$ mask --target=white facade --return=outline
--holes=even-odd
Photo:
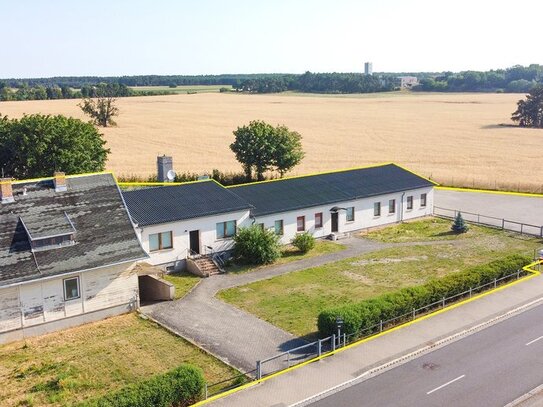
[[[408,191],[355,200],[341,202],[251,218],[249,210],[229,213],[175,222],[136,228],[144,249],[150,255],[149,264],[166,267],[170,270],[182,268],[189,252],[191,231],[198,231],[199,252],[204,254],[209,252],[207,245],[217,252],[233,249],[233,242],[231,238],[221,239],[217,237],[217,223],[229,221],[236,221],[237,227],[247,227],[254,223],[263,224],[266,229],[275,229],[275,221],[283,220],[283,234],[280,241],[287,245],[298,232],[297,223],[298,217],[304,216],[305,230],[317,238],[323,238],[329,236],[332,232],[332,215],[330,208],[335,207],[342,208],[337,211],[338,222],[336,233],[341,234],[379,226],[430,215],[433,213],[433,187],[427,187]],[[172,231],[172,247],[155,251],[150,251],[148,235]],[[315,227],[315,216],[318,212],[322,214],[322,227]],[[347,208],[354,208],[354,221],[347,221]],[[380,205],[380,215],[375,215],[375,205],[378,201]],[[408,209],[408,198],[412,196],[412,208]],[[394,211],[390,211],[389,204],[394,199]],[[422,205],[422,195],[426,194],[426,205]]]
[[[95,320],[133,310],[138,307],[138,277],[132,270],[135,263],[131,262],[82,272],[71,273],[59,276],[46,277],[33,281],[0,287],[0,343],[20,339]],[[64,285],[64,280],[78,278],[79,293],[78,298],[67,300]]]

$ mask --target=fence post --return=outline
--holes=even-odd
[[[262,378],[262,374],[261,367],[262,364],[260,360],[258,360],[257,363],[257,368],[256,366],[257,374],[257,380],[260,380]]]
[[[523,223],[521,223],[521,229],[520,234],[523,235]]]
[[[336,349],[336,338],[335,334],[332,334],[332,351],[335,351]]]
[[[206,381],[205,383],[205,398],[207,401],[208,397],[208,385]]]
[[[519,279],[520,275],[520,270],[517,270],[517,281]]]
[[[287,352],[287,367],[290,367],[290,352]]]
[[[412,313],[412,318],[414,321],[416,313],[416,312],[415,308],[413,308]]]
[[[446,307],[445,306],[445,297],[443,297],[442,300],[442,308]]]
[[[322,354],[322,348],[321,339],[318,339],[318,356],[320,357]]]
[[[379,326],[380,332],[384,331],[383,330],[383,322],[381,318]]]
[[[541,226],[540,229],[540,237],[543,238],[543,226]]]
[[[472,295],[472,287],[470,287],[469,290],[469,296],[471,299]]]
[[[505,219],[502,218],[502,230],[506,229],[505,228]]]
[[[344,333],[343,336],[343,347],[347,346],[346,345],[346,333]]]
[[[497,280],[495,277],[494,282],[494,288],[498,287],[497,286]]]
[[[477,223],[480,224],[480,214],[477,214]]]

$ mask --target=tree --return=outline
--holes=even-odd
[[[275,137],[274,144],[275,146],[273,154],[273,164],[279,173],[281,178],[302,160],[305,155],[302,149],[301,139],[302,139],[301,135],[295,131],[291,131],[285,126],[278,126],[275,130]]]
[[[105,97],[99,97],[95,100],[90,98],[86,98],[78,105],[82,110],[85,113],[90,116],[95,124],[104,127],[117,125],[113,118],[113,117],[118,115],[119,111],[117,107],[115,106],[116,98],[108,96]]]
[[[240,228],[234,238],[235,245],[234,248],[234,255],[238,258],[245,262],[253,264],[268,264],[277,260],[281,255],[279,237],[273,231],[262,228],[260,225],[254,225],[244,228]]]
[[[10,119],[6,116],[0,118],[0,163],[5,175],[21,179],[50,176],[57,170],[72,174],[76,173],[102,171],[104,169],[109,149],[104,148],[105,143],[101,135],[93,125],[74,118],[69,118],[60,115],[56,116],[35,114],[25,115],[20,119]]]
[[[262,121],[251,121],[248,126],[239,127],[233,132],[235,136],[235,140],[230,146],[231,150],[235,153],[237,159],[242,165],[248,181],[252,180],[253,169],[257,176],[257,180],[263,180],[265,171],[276,169],[282,176],[300,162],[304,155],[301,144],[301,136],[298,132],[291,131],[285,126],[279,126],[275,127]]]
[[[513,113],[512,118],[513,121],[518,122],[521,127],[543,128],[543,85],[538,85],[530,91],[525,100],[519,100],[517,110]]]
[[[252,181],[252,172],[254,167],[258,180],[262,180],[264,172],[270,169],[273,162],[273,146],[271,143],[275,131],[274,127],[262,121],[251,121],[248,126],[239,127],[233,132],[235,136],[235,140],[230,146],[231,150],[235,153],[237,159],[242,165],[248,181]]]
[[[468,226],[465,222],[460,212],[459,211],[451,227],[451,230],[456,233],[464,233],[468,231]]]

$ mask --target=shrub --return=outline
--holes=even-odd
[[[409,313],[414,309],[418,309],[443,298],[459,294],[477,286],[486,284],[519,270],[531,260],[528,256],[513,255],[487,264],[473,267],[465,271],[449,275],[439,279],[433,279],[423,285],[405,288],[370,299],[355,303],[323,310],[318,317],[318,328],[321,335],[328,336],[336,332],[336,317],[341,316],[344,321],[344,333],[352,334],[379,324],[381,320],[386,321]]]
[[[315,238],[310,234],[306,232],[305,232],[298,234],[293,238],[291,242],[293,246],[295,246],[300,252],[305,253],[306,253],[315,247]]]
[[[464,233],[468,231],[468,226],[465,222],[460,212],[459,211],[451,227],[451,230],[456,233]]]
[[[202,395],[204,389],[205,383],[201,369],[186,364],[178,367],[164,374],[158,375],[151,378],[138,384],[128,386],[118,391],[107,394],[97,399],[91,400],[80,404],[81,407],[146,407],[150,406],[159,407],[187,406],[198,400]]]
[[[281,255],[279,237],[273,231],[264,229],[259,225],[253,225],[246,228],[240,228],[234,239],[235,244],[234,249],[234,256],[247,263],[254,264],[267,264],[276,261]]]

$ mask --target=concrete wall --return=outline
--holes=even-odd
[[[66,326],[72,326],[101,318],[84,315],[104,311],[108,315],[132,310],[138,307],[138,282],[137,275],[131,271],[135,263],[126,263],[118,265],[79,273],[73,273],[57,277],[45,278],[35,282],[23,283],[15,286],[0,288],[0,338],[18,338],[27,335],[35,335],[56,330]],[[80,286],[80,297],[76,299],[65,301],[63,279],[79,276]],[[70,318],[70,322],[62,322]]]
[[[175,296],[175,286],[169,282],[158,277],[154,275],[142,275],[138,277],[139,281],[140,295],[140,301],[164,301],[173,300]]]

